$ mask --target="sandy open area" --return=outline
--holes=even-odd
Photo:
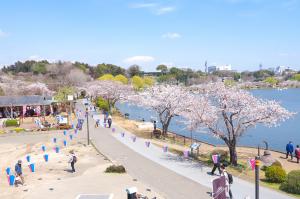
[[[138,188],[139,192],[151,199],[155,196],[158,198],[163,198],[152,191],[150,187],[147,187],[127,174],[108,174],[103,171],[112,163],[100,154],[91,146],[85,146],[85,140],[79,138],[76,134],[73,140],[67,139],[68,143],[68,147],[63,147],[63,140],[67,138],[61,133],[45,133],[29,133],[21,135],[8,135],[0,136],[0,167],[1,171],[0,180],[0,199],[36,199],[41,198],[45,199],[49,198],[64,199],[73,199],[79,194],[113,194],[115,199],[120,199],[127,198],[125,190],[126,188],[134,186]],[[23,171],[25,179],[25,185],[16,187],[8,185],[5,169],[10,166],[14,171],[14,165],[19,158],[23,161]],[[70,165],[68,164],[69,156],[69,152],[72,148],[78,158],[76,166],[77,173],[69,173]],[[27,153],[31,155],[31,161],[35,163],[36,167],[36,171],[32,173],[27,165],[26,157]],[[46,146],[46,152],[49,156],[49,162],[46,163],[43,158],[43,152],[41,149],[42,144]],[[61,148],[61,152],[57,153],[52,149],[57,145],[52,142],[53,136],[58,139],[57,143]]]

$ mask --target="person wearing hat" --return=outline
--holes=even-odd
[[[21,181],[21,184],[24,185],[24,178],[22,172],[22,160],[18,160],[18,161],[15,166],[15,173],[16,177],[19,177]]]
[[[75,155],[74,151],[72,150],[71,149],[70,154],[71,156],[69,162],[71,164],[71,168],[73,173],[75,172],[75,164],[77,161],[77,157]]]

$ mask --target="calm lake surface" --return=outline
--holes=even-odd
[[[244,136],[237,142],[241,146],[256,146],[264,140],[268,141],[270,148],[276,150],[285,151],[285,146],[287,142],[291,140],[296,144],[300,144],[300,89],[289,89],[285,90],[269,89],[264,89],[262,90],[251,90],[250,92],[254,95],[261,98],[275,100],[281,102],[282,106],[283,106],[290,111],[299,113],[292,118],[282,123],[277,127],[270,128],[262,126],[257,126],[256,128],[248,129]],[[176,116],[171,122],[169,130],[178,134],[187,136],[189,137],[193,136],[193,138],[199,140],[214,144],[224,144],[222,141],[212,136],[208,133],[202,132],[191,132],[185,129],[185,127],[182,123],[178,122],[181,118]],[[130,119],[140,120],[145,119],[145,121],[151,121],[151,119],[158,118],[154,112],[150,110],[140,107],[124,103],[116,105],[122,113],[130,113]]]

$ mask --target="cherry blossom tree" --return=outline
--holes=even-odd
[[[168,129],[170,123],[173,117],[180,115],[184,111],[185,111],[187,107],[190,107],[189,103],[190,103],[191,96],[187,90],[182,87],[178,86],[163,85],[154,86],[149,88],[135,96],[130,97],[130,101],[140,106],[148,107],[150,109],[154,111],[158,114],[160,122],[162,125],[162,135],[166,136]]]
[[[108,101],[109,107],[110,112],[111,108],[115,107],[115,104],[120,101],[126,101],[128,97],[132,95],[134,91],[132,87],[132,86],[120,83],[121,82],[116,81],[102,80],[104,81],[97,80],[92,82],[88,82],[84,87],[84,88],[89,95],[103,98]]]
[[[278,126],[280,122],[282,122],[294,115],[294,113],[290,112],[284,108],[277,102],[273,100],[265,100],[257,98],[248,92],[234,87],[227,87],[223,83],[212,84],[197,88],[197,92],[194,97],[194,101],[188,111],[185,111],[183,115],[188,121],[191,127],[198,130],[202,128],[206,129],[215,136],[223,140],[229,149],[230,157],[230,163],[237,166],[237,157],[236,146],[239,138],[243,136],[248,129],[254,127],[259,124],[269,127]]]
[[[47,85],[43,83],[37,82],[33,83],[32,83],[28,85],[24,86],[23,90],[26,95],[41,95],[45,96],[48,95],[52,95],[54,92],[48,89]]]

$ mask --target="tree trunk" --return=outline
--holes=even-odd
[[[234,144],[230,144],[228,145],[230,156],[230,164],[235,165],[233,166],[237,166],[237,158],[236,145]]]
[[[110,100],[107,100],[109,107],[108,113],[109,112],[111,115],[111,106],[112,108]]]
[[[170,122],[172,118],[172,116],[171,116],[169,117],[168,117],[165,123],[161,121],[162,123],[163,130],[162,134],[165,138],[167,135],[168,129]]]

